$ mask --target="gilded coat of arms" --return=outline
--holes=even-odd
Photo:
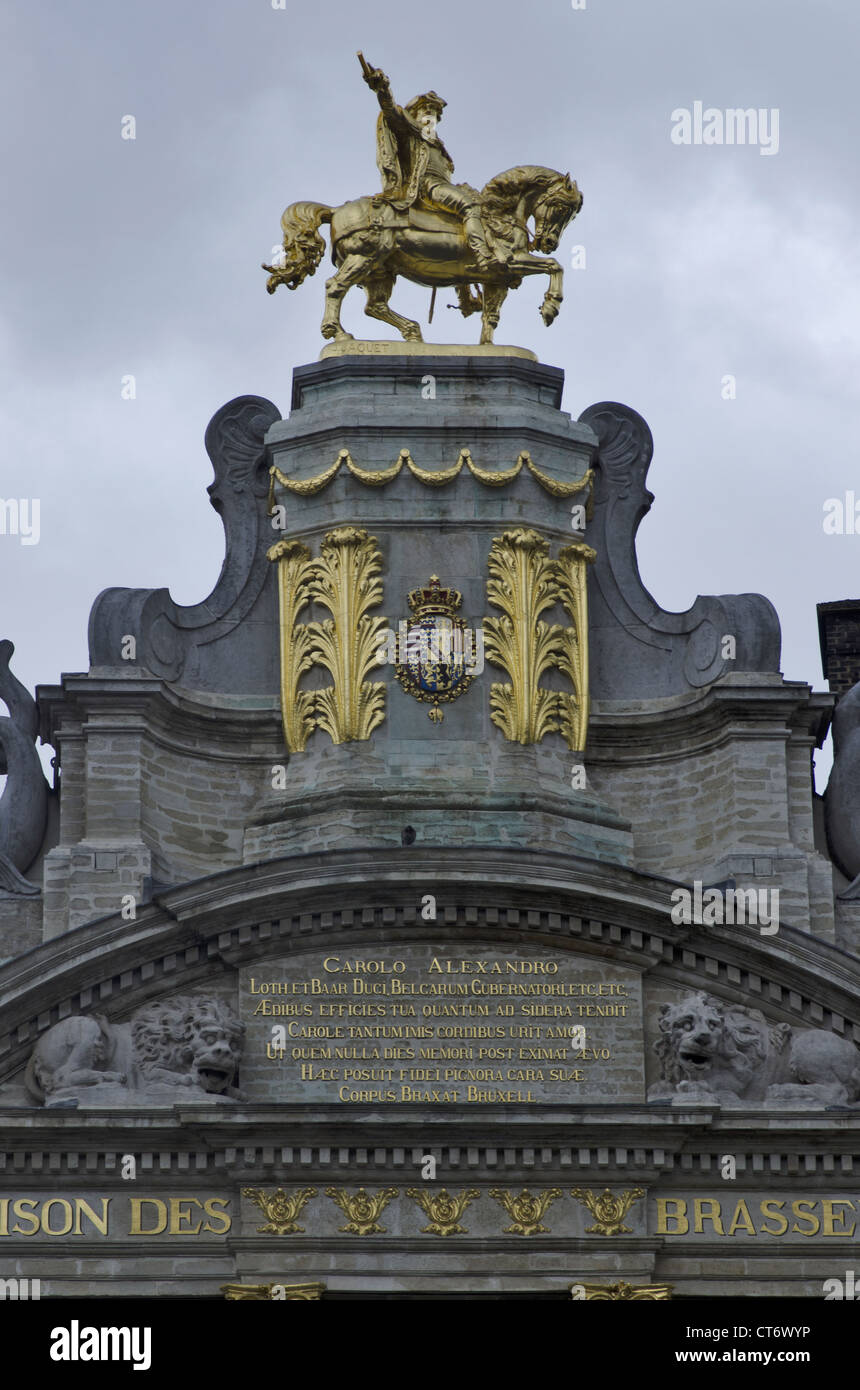
[[[413,616],[399,625],[395,657],[395,675],[402,688],[416,699],[432,705],[428,715],[432,722],[439,724],[445,716],[439,704],[453,701],[466,691],[483,668],[483,632],[479,629],[473,633],[457,615],[462,599],[460,591],[443,586],[437,575],[432,575],[428,584],[409,592],[408,601]]]

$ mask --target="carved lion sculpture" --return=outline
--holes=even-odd
[[[77,1100],[92,1104],[174,1103],[178,1099],[237,1099],[236,1085],[243,1027],[231,1009],[216,997],[180,995],[141,1007],[127,1023],[113,1024],[100,1015],[70,1017],[48,1030],[35,1047],[24,1075],[27,1088],[36,1100],[48,1104]],[[176,1088],[183,1088],[182,1096],[177,1096]]]
[[[794,1029],[786,1023],[772,1024],[759,1011],[721,1001],[703,992],[694,992],[676,1004],[662,1006],[659,1022],[661,1035],[654,1048],[662,1067],[662,1079],[649,1088],[648,1100],[702,1100],[736,1105],[744,1103],[847,1105],[860,1100],[860,1053],[853,1043],[823,1029]]]

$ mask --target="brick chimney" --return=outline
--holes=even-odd
[[[848,599],[817,604],[817,609],[820,646],[823,672],[832,693],[841,698],[860,678],[860,599]]]

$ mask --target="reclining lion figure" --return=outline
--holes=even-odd
[[[90,1106],[236,1099],[242,1027],[232,1010],[218,998],[182,994],[142,1006],[127,1023],[113,1024],[100,1015],[74,1015],[51,1027],[36,1044],[25,1071],[25,1085],[34,1099],[49,1106],[73,1102]]]
[[[662,1006],[659,1020],[661,1035],[654,1048],[661,1064],[662,1078],[648,1089],[649,1101],[708,1101],[728,1105],[759,1103],[778,1105],[852,1105],[860,1101],[860,1052],[852,1042],[824,1029],[795,1029],[786,1023],[771,1024],[760,1011],[724,1002],[701,991],[688,994],[679,1003]]]

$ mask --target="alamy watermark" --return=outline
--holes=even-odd
[[[844,1276],[844,1280],[834,1277],[824,1281],[822,1288],[825,1300],[843,1300],[856,1301],[860,1300],[860,1280],[855,1280],[855,1272],[847,1269]]]
[[[72,1319],[69,1326],[55,1326],[51,1332],[50,1358],[54,1361],[120,1361],[131,1362],[134,1371],[150,1369],[151,1363],[151,1331],[150,1327],[112,1326],[81,1326],[79,1320]]]
[[[22,545],[35,545],[39,543],[40,535],[40,498],[4,499],[0,498],[0,536],[18,536]]]
[[[828,498],[823,503],[824,516],[822,522],[822,527],[825,534],[832,535],[851,535],[860,534],[860,504],[853,489],[847,489],[843,498]]]
[[[779,931],[779,889],[704,887],[703,882],[695,879],[692,891],[686,888],[676,888],[671,895],[671,920],[676,925],[743,925],[758,926],[761,935],[773,935]]]
[[[472,629],[458,626],[425,628],[418,626],[409,627],[405,619],[398,624],[398,633],[388,628],[376,653],[377,664],[407,665],[417,660],[423,665],[451,661],[458,666],[463,664],[470,675],[479,675],[484,669],[484,636],[482,628]]]
[[[11,1300],[39,1300],[41,1296],[41,1282],[39,1278],[28,1278],[10,1277],[8,1278],[0,1278],[0,1301]]]
[[[703,102],[696,100],[691,108],[676,108],[671,114],[670,140],[677,145],[743,145],[758,146],[760,155],[773,155],[779,152],[779,108],[704,108]]]

